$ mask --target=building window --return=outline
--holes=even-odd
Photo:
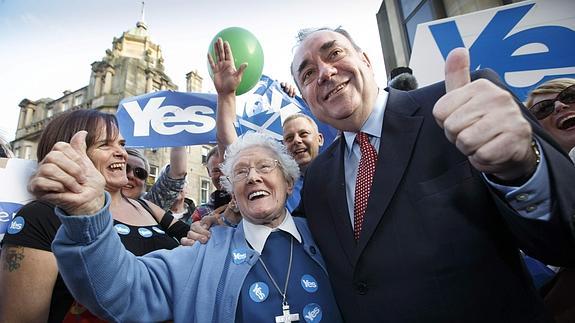
[[[202,164],[206,165],[207,163],[207,158],[208,152],[209,152],[211,148],[207,146],[202,146],[201,148]]]
[[[69,106],[69,102],[67,99],[66,101],[62,101],[61,104],[61,111],[65,111],[68,110]]]
[[[153,81],[152,92],[160,91],[162,86],[161,87],[161,83],[155,80]]]
[[[77,106],[81,104],[83,99],[83,95],[81,94],[79,94],[74,97],[74,106]]]
[[[25,146],[24,149],[24,159],[31,159],[32,155],[32,150],[31,146]]]
[[[402,23],[405,29],[408,38],[409,50],[411,52],[418,24],[428,22],[446,17],[442,0],[399,0],[402,11]]]
[[[48,108],[46,112],[46,118],[51,118],[49,117],[53,116],[53,110],[52,108]]]
[[[204,204],[208,202],[209,197],[210,187],[211,181],[207,179],[203,178],[201,178],[200,181],[200,204]]]
[[[421,0],[400,0],[401,7],[403,14],[404,17],[409,17],[410,15],[418,5],[423,1]]]
[[[146,190],[148,190],[153,186],[157,179],[158,175],[158,170],[159,170],[158,166],[152,165],[150,165],[150,171],[148,175],[148,177],[146,181]]]

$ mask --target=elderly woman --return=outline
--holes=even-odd
[[[54,202],[63,202],[62,207],[75,204],[59,198],[67,190],[83,194],[85,189],[95,186],[99,189],[108,191],[110,211],[114,216],[110,219],[111,233],[132,253],[140,255],[159,249],[171,249],[178,246],[178,242],[162,231],[155,217],[160,217],[164,212],[155,205],[126,198],[121,193],[121,189],[127,183],[126,170],[127,156],[115,116],[94,110],[75,110],[58,115],[46,126],[40,138],[36,157],[40,162],[34,187],[44,189],[41,195],[46,199],[34,201],[24,206],[12,221],[11,228],[4,237],[0,270],[0,322],[77,322],[83,319],[93,322],[97,319],[75,302],[60,276],[55,256],[52,252],[51,245],[61,222],[54,212]],[[64,152],[59,148],[71,146],[66,143],[80,130],[88,131],[88,135],[82,142],[84,161],[97,176],[87,177],[70,162],[62,166],[62,170],[54,168],[53,160],[62,160],[57,156]],[[70,181],[58,181],[62,172],[71,172],[79,176],[81,184]]]
[[[307,227],[304,219],[292,217],[285,207],[286,199],[298,174],[298,166],[279,142],[260,134],[247,134],[229,147],[222,170],[228,181],[225,188],[234,195],[243,218],[237,228],[216,227],[208,244],[154,252],[139,258],[125,251],[113,229],[110,211],[111,200],[109,194],[105,193],[102,176],[87,158],[83,141],[84,133],[77,133],[69,145],[59,145],[44,161],[30,183],[31,192],[58,205],[56,212],[63,223],[52,246],[63,278],[75,297],[91,310],[111,321],[157,321],[173,319],[177,322],[290,322],[298,320],[312,322],[337,322],[341,321],[323,261]]]

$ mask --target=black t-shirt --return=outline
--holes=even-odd
[[[54,211],[54,205],[41,201],[33,201],[20,209],[14,219],[23,224],[18,232],[5,234],[2,245],[15,245],[52,252],[51,244],[61,223]],[[131,226],[114,220],[114,226],[120,237],[126,249],[139,256],[158,249],[173,249],[179,245],[177,241],[165,234],[158,225],[146,226]],[[59,274],[53,290],[48,322],[61,322],[73,303],[73,298]]]

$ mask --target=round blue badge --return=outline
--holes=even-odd
[[[303,314],[304,318],[307,323],[317,323],[321,321],[322,317],[322,310],[320,306],[318,304],[314,303],[309,303],[311,304],[306,305],[303,310]]]
[[[151,228],[156,232],[160,234],[165,234],[165,231],[164,231],[159,228],[154,226],[154,227]]]
[[[232,259],[234,264],[241,264],[247,261],[247,251],[244,249],[234,249],[232,252]]]
[[[9,234],[15,234],[19,232],[23,229],[25,224],[25,220],[23,217],[19,216],[16,216],[11,222],[6,232]]]
[[[151,237],[153,233],[152,231],[146,228],[140,228],[139,227],[138,232],[142,237],[147,238]]]
[[[127,226],[123,224],[117,224],[113,226],[116,230],[118,234],[124,235],[128,235],[130,232],[130,228]]]
[[[301,284],[305,291],[309,293],[315,293],[318,289],[318,284],[316,279],[312,276],[308,274],[306,274],[301,277]]]
[[[262,282],[257,282],[253,284],[252,284],[249,289],[249,295],[251,299],[255,302],[259,303],[265,301],[269,295],[269,289],[266,283]]]

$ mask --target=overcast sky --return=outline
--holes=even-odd
[[[213,88],[207,72],[206,53],[211,39],[222,29],[233,26],[243,27],[255,34],[263,47],[265,60],[264,73],[275,79],[291,80],[289,69],[296,32],[301,28],[326,26],[333,27],[340,25],[347,29],[372,59],[379,83],[385,82],[385,71],[375,16],[381,4],[381,0],[295,0],[283,1],[261,0],[147,0],[145,6],[145,18],[152,40],[161,46],[165,61],[166,72],[181,91],[185,91],[185,73],[197,69],[204,78],[204,91]],[[90,75],[90,64],[103,58],[106,49],[111,48],[113,38],[134,27],[140,17],[141,1],[129,0],[106,0],[90,1],[68,0],[35,1],[29,0],[0,0],[0,60],[2,64],[0,75],[0,101],[1,105],[0,134],[11,140],[14,138],[19,111],[18,103],[25,98],[36,100],[46,97],[54,99],[61,97],[64,90],[76,90],[88,84]]]

